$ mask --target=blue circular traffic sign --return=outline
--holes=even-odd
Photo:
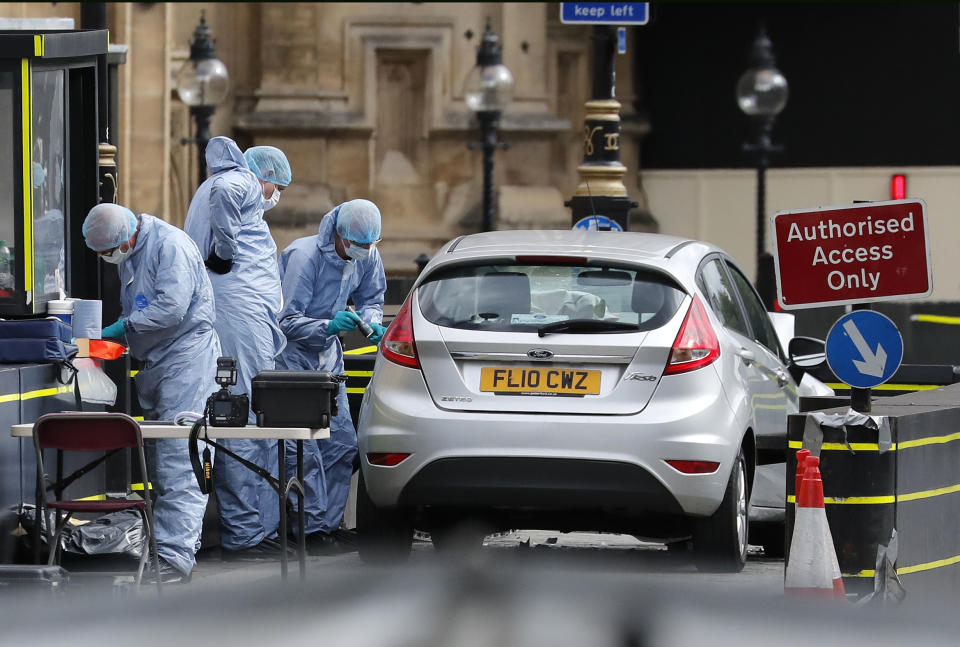
[[[895,324],[887,316],[871,310],[857,310],[840,317],[831,328],[826,339],[826,356],[828,365],[838,379],[852,387],[859,388],[872,388],[889,380],[899,368],[903,353],[903,340]]]
[[[573,225],[572,229],[594,230],[623,231],[623,227],[616,221],[606,216],[600,215],[590,215],[579,220]]]

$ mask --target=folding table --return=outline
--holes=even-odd
[[[278,477],[276,482],[270,481],[279,496],[280,516],[281,572],[283,581],[287,581],[287,542],[288,524],[286,502],[292,489],[297,489],[300,494],[297,507],[299,530],[298,555],[301,581],[305,579],[306,569],[305,521],[303,503],[303,456],[302,443],[306,440],[321,440],[329,437],[329,429],[284,428],[247,426],[243,427],[207,427],[208,441],[201,435],[199,439],[218,448],[220,452],[226,451],[214,440],[229,438],[256,439],[276,439],[278,447]],[[191,426],[180,426],[165,422],[140,421],[143,439],[189,438]],[[287,481],[284,457],[284,440],[295,440],[297,444],[297,476]],[[12,425],[11,436],[19,438],[33,438],[33,423]],[[38,509],[36,528],[39,530],[43,512]],[[42,495],[38,492],[36,501],[42,501]],[[35,541],[39,542],[39,537],[35,537]],[[39,489],[42,485],[38,482]]]

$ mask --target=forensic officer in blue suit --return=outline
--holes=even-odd
[[[81,228],[87,245],[105,262],[117,265],[121,287],[122,317],[102,330],[102,337],[126,340],[132,356],[142,363],[135,378],[140,402],[147,419],[171,420],[181,411],[202,412],[207,397],[218,389],[214,379],[220,346],[214,327],[213,291],[196,245],[183,231],[149,215],[137,215],[121,205],[103,203],[91,209]],[[157,498],[154,509],[162,582],[189,582],[199,546],[207,496],[201,493],[190,463],[187,439],[160,439],[156,441],[156,476]]]
[[[286,343],[277,322],[281,295],[276,245],[262,214],[277,204],[281,192],[292,180],[291,168],[283,152],[271,146],[254,146],[244,154],[230,138],[216,137],[210,140],[205,152],[211,175],[198,189],[189,206],[184,229],[197,244],[207,266],[215,297],[216,327],[225,354],[237,360],[238,380],[234,392],[252,395],[251,381],[260,371],[275,369],[275,358]],[[221,554],[227,561],[277,557],[280,546],[275,537],[279,519],[279,497],[266,480],[233,459],[221,454],[214,469],[214,483],[220,517]],[[276,474],[276,441],[264,439],[221,439],[221,444],[232,452]],[[248,413],[248,423],[255,424],[253,412]]]
[[[341,204],[323,217],[317,235],[298,239],[282,252],[280,260],[284,306],[280,316],[280,326],[287,339],[286,348],[278,359],[278,368],[343,372],[343,350],[337,334],[354,329],[362,319],[374,329],[373,343],[378,343],[384,332],[382,309],[386,284],[383,264],[376,246],[381,234],[381,217],[378,207],[370,201],[358,199]],[[316,554],[350,548],[344,534],[338,532],[349,492],[357,446],[356,432],[351,419],[345,384],[341,384],[337,396],[338,414],[331,422],[331,438],[304,445],[306,529],[310,552]],[[353,301],[356,312],[347,311],[348,299]],[[293,449],[287,449],[288,460]]]

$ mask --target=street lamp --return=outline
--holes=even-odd
[[[737,101],[740,109],[753,120],[755,132],[753,142],[743,144],[743,150],[757,154],[757,202],[756,223],[757,279],[758,285],[773,279],[764,275],[772,270],[772,266],[765,257],[766,250],[765,215],[765,174],[770,162],[770,153],[782,151],[782,146],[773,144],[771,135],[775,119],[786,105],[788,96],[788,82],[776,67],[771,42],[762,24],[753,45],[750,60],[750,68],[741,75],[736,88]],[[769,308],[772,302],[767,302],[767,296],[762,295]]]
[[[200,21],[193,34],[193,38],[190,44],[190,57],[179,70],[176,77],[176,88],[180,100],[189,107],[196,124],[196,137],[192,139],[182,139],[181,144],[195,143],[198,145],[198,164],[199,184],[206,179],[205,149],[210,137],[210,123],[217,105],[223,102],[227,95],[229,87],[229,75],[223,62],[216,58],[215,45],[202,13]]]
[[[493,170],[494,154],[497,147],[507,149],[510,143],[498,141],[497,131],[502,111],[512,99],[514,80],[512,74],[507,67],[502,64],[502,52],[497,35],[493,33],[489,19],[477,51],[476,64],[467,77],[464,87],[464,96],[467,104],[476,114],[481,128],[482,142],[471,142],[468,148],[483,147],[483,196],[482,231],[491,231],[494,227],[495,210],[494,203]]]

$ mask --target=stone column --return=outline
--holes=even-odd
[[[321,108],[318,95],[318,57],[317,28],[318,3],[267,3],[260,3],[261,14],[260,35],[261,81],[256,93],[258,97],[256,112],[316,110]]]

